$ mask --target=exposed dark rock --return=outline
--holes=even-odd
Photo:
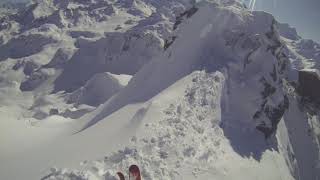
[[[24,67],[25,63],[25,61],[21,60],[19,60],[12,68],[12,69],[17,71],[18,70],[23,67]]]
[[[76,111],[72,111],[68,109],[66,111],[60,114],[61,115],[66,118],[77,119],[92,111],[93,110],[87,109],[80,109]]]
[[[264,77],[259,81],[263,84],[264,88],[261,94],[263,100],[260,107],[258,111],[254,114],[253,119],[257,120],[258,124],[256,127],[256,129],[262,132],[265,136],[265,138],[269,138],[273,134],[276,132],[278,123],[279,123],[285,112],[289,107],[289,100],[285,92],[282,99],[278,104],[274,105],[274,100],[272,100],[272,96],[276,93],[281,93],[283,85],[283,81],[284,75],[287,69],[289,60],[287,56],[284,52],[284,45],[280,42],[278,33],[276,28],[277,23],[274,19],[269,31],[264,35],[271,41],[268,45],[267,50],[278,60],[273,66],[273,68],[270,74],[271,79]]]
[[[32,11],[35,10],[38,5],[39,4],[35,3],[27,7],[28,8],[23,9],[16,14],[12,16],[13,20],[14,20],[20,24],[25,25],[31,22],[35,19],[34,14],[33,15]]]
[[[44,68],[63,68],[65,64],[66,64],[71,57],[73,53],[72,50],[73,49],[68,49],[60,48],[55,54],[52,60],[47,64],[41,67]]]
[[[50,109],[49,115],[58,115],[59,114],[59,110],[54,108],[52,109]]]
[[[270,75],[275,83],[276,80],[277,82],[277,72],[275,64],[273,67],[273,70],[270,74]]]
[[[251,37],[247,37],[241,46],[241,48],[246,49],[251,49],[249,53],[246,55],[244,64],[244,68],[246,68],[247,65],[251,63],[252,60],[251,57],[261,46],[261,42],[260,44],[259,39]]]
[[[134,20],[130,19],[125,22],[124,23],[124,24],[129,25],[130,25],[134,24]]]
[[[29,61],[25,63],[23,73],[24,71],[24,74],[29,76],[30,75],[38,68],[39,68],[39,66],[33,62],[31,61]]]
[[[245,33],[241,32],[233,31],[227,31],[223,34],[225,41],[225,45],[230,47],[232,48],[236,47],[235,46],[239,41],[239,40],[245,36]],[[247,39],[241,46],[243,48],[249,48],[248,45],[254,45],[254,47],[250,49],[254,49],[256,46],[256,44],[250,43],[248,44],[246,41],[251,39],[248,38]],[[260,45],[261,44],[257,45],[260,46]]]
[[[267,82],[265,78],[263,78],[261,79],[261,83],[263,83],[264,87],[264,89],[261,93],[261,94],[264,99],[270,96],[276,92],[276,88],[271,85]]]
[[[177,29],[178,25],[182,23],[182,22],[185,17],[188,18],[192,17],[198,10],[198,8],[194,7],[193,7],[188,10],[184,12],[177,17],[176,16],[176,21],[173,27],[174,30]]]
[[[261,83],[264,85],[264,89],[261,93],[262,97],[264,100],[261,105],[259,110],[254,114],[253,119],[257,120],[260,119],[260,123],[256,126],[257,130],[261,131],[265,136],[265,138],[269,138],[277,129],[277,126],[285,112],[289,107],[289,100],[287,96],[285,95],[283,96],[283,100],[277,105],[269,105],[268,102],[271,96],[275,93],[276,93],[277,89],[270,84],[269,84],[265,78],[261,78]],[[269,123],[265,122],[268,121]]]
[[[277,127],[277,126],[285,112],[289,107],[289,100],[287,96],[284,96],[284,100],[276,107],[271,106],[267,105],[264,108],[264,113],[266,116],[271,122],[271,126],[267,126],[265,122],[263,122],[256,127],[257,129],[263,133],[264,133],[265,137],[268,138],[276,131]]]
[[[313,71],[307,70],[300,70],[299,73],[299,83],[297,91],[298,91],[299,95],[301,95],[304,99],[308,99],[313,102],[317,104],[319,104],[320,102],[320,75],[318,71],[317,70]]]
[[[260,105],[260,110],[258,111],[254,114],[253,118],[256,119],[260,118],[263,112],[263,110],[267,102],[267,100],[263,100],[265,101]]]
[[[12,39],[7,43],[1,46],[0,47],[0,61],[4,60],[8,58],[20,58],[29,56],[38,53],[42,50],[45,45],[56,42],[56,40],[52,39],[53,38],[42,36],[44,35],[36,34],[33,34],[29,35],[23,35],[16,38]]]
[[[123,28],[119,25],[115,28],[116,32],[117,30],[121,30]]]
[[[171,46],[177,37],[175,36],[174,36],[169,40],[165,40],[164,49],[165,50]]]
[[[45,74],[41,72],[36,72],[34,73],[25,81],[21,83],[20,88],[21,91],[31,91],[37,88],[42,83],[49,78],[48,77],[46,74]]]
[[[93,32],[87,31],[70,31],[69,34],[72,38],[78,38],[82,36],[86,38],[95,38],[93,37],[97,36],[97,34]]]

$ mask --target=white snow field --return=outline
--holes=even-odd
[[[241,0],[204,0],[200,1],[178,0],[37,0],[15,13],[0,16],[0,69],[0,180],[114,180],[118,171],[126,173],[131,163],[140,166],[143,180],[209,180],[320,180],[320,128],[319,111],[320,97],[317,93],[320,89],[319,61],[320,57],[320,44],[301,38],[291,26],[277,22],[270,14],[246,8]]]

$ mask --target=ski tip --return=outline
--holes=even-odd
[[[131,165],[129,168],[129,172],[139,172],[140,174],[140,170],[138,166],[136,165]]]
[[[125,178],[123,174],[124,173],[118,172],[117,173],[117,174],[119,178],[119,180],[125,180]]]
[[[141,176],[139,167],[136,165],[131,165],[129,168],[130,178],[132,176],[136,178],[135,180],[141,180]]]

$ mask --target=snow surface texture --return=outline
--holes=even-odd
[[[227,179],[320,180],[320,137],[319,104],[299,92],[299,71],[313,72],[318,69],[320,46],[311,40],[303,40],[290,25],[277,23],[271,14],[248,10],[240,1],[228,0],[197,1],[179,0],[174,1],[168,0],[92,0],[88,1],[70,0],[38,1],[12,15],[6,15],[0,19],[0,87],[0,145],[0,179],[114,179],[117,171],[126,172],[129,165],[138,164],[142,171],[143,179]]]

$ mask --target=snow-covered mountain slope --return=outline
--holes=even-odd
[[[14,15],[6,16],[0,20],[0,104],[1,126],[0,179],[114,179],[117,171],[125,171],[130,164],[139,164],[144,179],[233,179],[316,180],[320,178],[320,135],[319,106],[320,98],[316,93],[320,85],[320,76],[317,72],[320,46],[312,41],[301,39],[290,26],[277,23],[271,15],[264,12],[250,11],[238,1],[231,0],[193,1],[182,0],[170,1],[141,0],[123,1],[100,0],[82,1],[77,0],[45,1],[40,0]]]
[[[27,3],[25,2],[19,2],[5,1],[1,1],[0,4],[0,18],[4,17],[5,16],[11,15],[16,13],[21,9],[27,6]]]

